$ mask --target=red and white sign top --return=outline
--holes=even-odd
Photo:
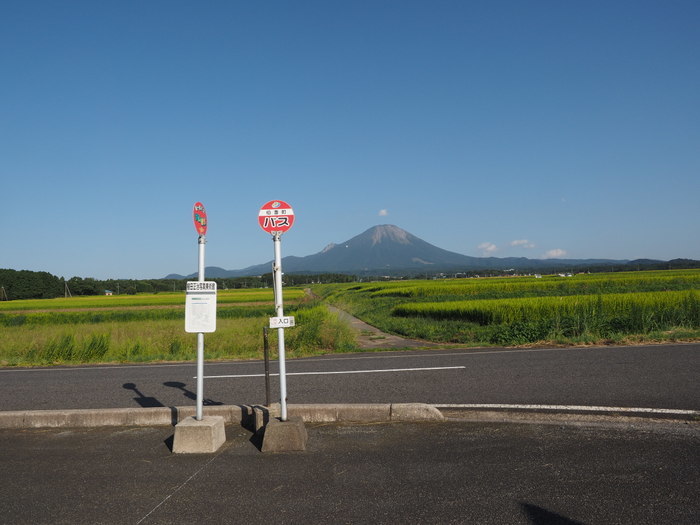
[[[207,229],[207,215],[204,206],[201,202],[195,202],[193,210],[193,217],[195,228],[198,234],[202,236],[206,235]]]
[[[258,218],[261,228],[265,231],[274,235],[283,233],[289,230],[292,226],[294,222],[294,213],[292,207],[286,202],[279,200],[274,200],[268,202],[261,207]]]

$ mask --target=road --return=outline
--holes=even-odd
[[[309,443],[306,453],[260,454],[249,431],[239,425],[227,426],[227,441],[216,454],[170,454],[173,427],[121,427],[0,430],[0,476],[13,481],[0,486],[0,513],[7,523],[172,523],[178,521],[229,523],[508,523],[530,525],[553,523],[695,524],[700,522],[698,445],[700,438],[696,424],[649,420],[634,423],[558,425],[452,421],[404,423],[307,424]],[[437,404],[481,403],[585,405],[699,410],[700,344],[654,346],[550,349],[417,350],[405,352],[347,354],[288,361],[288,392],[292,403],[422,402]],[[194,405],[195,363],[150,365],[65,367],[46,369],[0,369],[0,410]],[[206,363],[205,397],[209,403],[254,404],[265,400],[262,362]]]
[[[0,430],[0,504],[1,522],[16,524],[96,524],[248,523],[287,524],[370,523],[374,524],[451,523],[534,525],[628,524],[632,525],[691,524],[700,523],[698,449],[700,436],[684,426],[668,432],[655,424],[637,431],[598,427],[441,422],[437,423],[332,425],[308,424],[309,444],[305,453],[261,454],[250,441],[250,433],[238,425],[227,428],[227,441],[216,454],[171,454],[166,444],[173,432],[171,427]]]
[[[625,347],[431,350],[333,355],[287,361],[288,403],[374,403],[417,402],[435,404],[479,403],[583,405],[699,410],[700,404],[700,343]],[[165,364],[0,369],[0,410],[149,407],[195,405],[195,363]],[[265,402],[264,366],[261,361],[205,363],[204,404],[261,404]],[[272,377],[272,401],[278,401],[279,394],[277,378]]]

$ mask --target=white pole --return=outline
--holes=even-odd
[[[277,232],[273,236],[275,259],[273,269],[275,304],[277,317],[283,317],[282,271],[281,264],[281,233]],[[284,328],[278,328],[278,345],[280,389],[281,421],[287,421],[286,365],[285,358]]]
[[[197,333],[197,385],[196,408],[196,420],[201,422],[203,414],[203,392],[204,360],[204,333]],[[205,269],[204,259],[206,239],[204,235],[200,235],[198,241],[199,246],[198,261],[198,281],[202,283],[205,279]]]
[[[204,235],[200,235],[198,239],[199,246],[198,261],[198,281],[202,283],[205,279],[205,271],[204,267],[205,251],[206,238]]]

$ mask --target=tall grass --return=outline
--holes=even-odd
[[[483,326],[499,325],[490,338],[495,342],[507,342],[513,339],[524,342],[562,337],[576,337],[584,335],[595,335],[603,337],[615,333],[646,333],[678,327],[689,328],[700,328],[700,293],[693,291],[678,292],[655,292],[585,296],[550,297],[434,303],[417,303],[398,306],[392,311],[394,315],[406,317],[416,316],[442,320],[458,320]]]
[[[165,310],[143,310],[123,317],[124,311],[99,312],[99,320],[90,314],[85,319],[84,312],[71,312],[23,314],[24,323],[5,322],[0,340],[0,365],[22,365],[106,362],[180,361],[196,359],[196,335],[184,333],[184,312],[178,312],[179,318],[173,320]],[[205,335],[205,359],[251,359],[263,357],[262,328],[268,324],[272,308],[263,306],[227,307],[218,309],[217,331]],[[345,351],[354,348],[353,333],[324,307],[314,303],[290,305],[287,314],[296,316],[297,326],[286,331],[286,344],[291,355],[299,356],[336,351]],[[5,314],[4,322],[14,318]]]
[[[700,270],[665,271],[580,275],[571,277],[549,276],[542,278],[500,278],[323,285],[313,287],[314,292],[330,302],[384,331],[407,337],[440,342],[467,344],[519,344],[541,341],[563,342],[621,340],[631,337],[650,338],[697,337],[700,333],[699,304]]]
[[[184,304],[181,308],[155,309],[139,309],[135,310],[125,309],[110,310],[106,309],[73,311],[57,311],[33,313],[29,312],[17,313],[0,313],[0,325],[9,327],[26,325],[31,326],[65,324],[69,325],[78,324],[95,324],[115,322],[151,321],[164,320],[185,320]],[[217,306],[217,317],[221,319],[242,318],[248,317],[261,316],[270,311],[270,306],[258,305]]]
[[[686,270],[668,275],[657,272],[645,272],[638,274],[616,274],[612,277],[597,275],[578,275],[571,277],[548,276],[540,279],[530,278],[470,279],[442,281],[414,282],[401,286],[376,286],[361,290],[373,297],[402,297],[414,299],[426,298],[444,300],[455,300],[459,298],[483,299],[577,295],[588,295],[658,291],[674,291],[700,288],[700,271]]]
[[[163,292],[156,294],[118,295],[108,296],[82,296],[67,298],[41,299],[0,301],[0,311],[72,310],[79,309],[120,309],[125,308],[181,306],[185,304],[185,292]],[[217,290],[217,304],[264,303],[272,303],[274,298],[272,289],[238,289],[234,290]],[[304,293],[303,288],[296,287],[284,288],[285,301],[296,301],[303,297]]]
[[[295,314],[296,326],[285,331],[285,347],[288,342],[293,354],[298,356],[318,353],[327,351],[336,352],[345,352],[355,349],[355,336],[347,324],[339,320],[337,315],[330,312],[325,305],[320,305],[310,308],[297,310]]]
[[[521,321],[540,321],[560,317],[605,319],[610,320],[627,320],[630,328],[634,330],[654,328],[653,323],[660,326],[675,325],[700,326],[700,293],[693,291],[681,292],[651,292],[620,294],[528,298],[448,302],[414,303],[394,307],[392,314],[400,316],[421,316],[439,319],[457,319],[484,325],[498,323],[509,323]]]

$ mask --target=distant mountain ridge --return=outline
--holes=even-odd
[[[342,243],[328,245],[319,252],[305,257],[290,256],[282,258],[282,268],[285,273],[337,273],[363,275],[411,275],[420,273],[459,272],[486,270],[505,270],[509,269],[539,271],[556,268],[607,265],[653,264],[666,262],[646,259],[637,261],[602,259],[530,259],[523,257],[473,257],[442,249],[431,244],[394,225],[377,225]],[[206,267],[206,276],[210,278],[223,278],[253,276],[271,273],[271,261],[238,270],[228,270],[218,267]],[[186,276],[171,274],[164,278],[172,279],[195,278],[197,272]]]

